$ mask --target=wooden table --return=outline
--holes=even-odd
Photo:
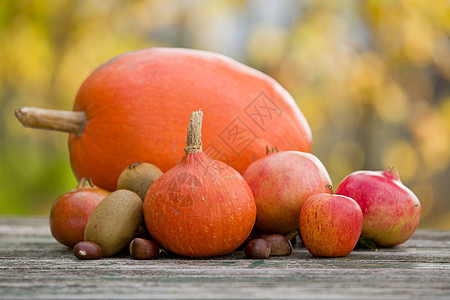
[[[419,229],[407,243],[390,249],[381,249],[377,252],[368,249],[353,251],[348,257],[330,259],[312,257],[305,248],[296,247],[289,257],[271,257],[265,260],[244,259],[241,252],[237,251],[228,256],[211,259],[189,259],[162,257],[156,260],[138,261],[126,256],[90,261],[79,261],[69,249],[57,243],[51,236],[47,218],[15,218],[1,217],[0,222],[0,299],[53,299],[57,298],[72,299],[207,299],[366,299],[450,299],[450,231]]]

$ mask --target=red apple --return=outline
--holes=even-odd
[[[361,233],[363,224],[363,214],[358,204],[352,199],[348,197],[334,194],[321,193],[312,196],[305,201],[300,214],[299,223],[301,236],[304,244],[307,249],[313,256],[326,257],[339,257],[346,256],[353,250],[357,243]]]
[[[362,233],[362,237],[373,240],[378,246],[387,247],[398,245],[408,240],[417,228],[420,219],[421,207],[419,200],[413,192],[403,185],[395,168],[391,167],[384,171],[358,171],[350,174],[341,182],[336,190],[336,194],[346,195],[354,199],[360,206],[362,210],[364,223]]]
[[[71,248],[79,242],[84,240],[84,232],[88,218],[97,206],[109,192],[94,186],[90,178],[82,178],[78,186],[74,189],[60,196],[52,205],[50,216],[50,227],[53,237],[59,242]]]
[[[314,194],[321,193],[330,193],[326,186],[331,184],[331,180],[326,169],[319,159],[313,154],[295,151],[284,151],[270,154],[252,163],[243,174],[251,189],[254,195],[257,208],[256,229],[262,232],[284,234],[298,229],[298,222],[300,211],[305,200]]]

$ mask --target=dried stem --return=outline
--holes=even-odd
[[[393,179],[398,180],[400,179],[399,174],[397,170],[394,166],[390,166],[384,171],[385,175],[386,176]]]
[[[67,132],[76,134],[80,136],[83,132],[86,121],[86,114],[82,111],[66,111],[29,107],[23,107],[15,110],[15,115],[20,122],[26,127],[45,129]]]
[[[83,177],[79,182],[77,188],[81,189],[82,188],[94,188],[95,186],[91,178],[87,178]]]
[[[199,110],[192,113],[190,117],[190,121],[187,134],[187,145],[185,149],[186,154],[194,153],[202,150],[201,132],[202,124],[203,113]]]

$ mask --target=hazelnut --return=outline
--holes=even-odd
[[[279,234],[269,234],[271,235],[267,235],[264,239],[269,243],[271,247],[271,251],[270,255],[279,256],[286,256],[291,254],[293,248],[291,243],[290,240],[283,235]]]
[[[129,248],[130,254],[133,258],[145,260],[146,259],[152,259],[156,258],[159,254],[159,249],[160,251],[159,245],[155,242],[146,239],[140,238],[134,238],[131,242]]]
[[[249,241],[244,249],[244,256],[248,258],[264,258],[262,259],[268,258],[271,252],[271,247],[269,242],[268,242],[264,239],[257,238],[250,241]]]
[[[103,253],[102,249],[96,243],[85,241],[80,241],[82,242],[79,242],[74,246],[73,251],[74,255],[79,259],[84,260],[91,260],[98,259],[102,257]]]

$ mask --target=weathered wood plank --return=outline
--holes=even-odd
[[[366,250],[355,251],[345,258],[328,259],[312,257],[304,248],[296,247],[289,257],[271,257],[266,260],[254,260],[244,259],[241,252],[214,259],[193,259],[162,257],[156,260],[137,261],[126,255],[93,261],[81,261],[74,257],[69,249],[59,244],[51,237],[47,219],[0,218],[0,299],[81,299],[125,299],[183,299],[187,298],[204,299],[262,299],[406,299],[415,298],[438,299],[450,299],[450,231],[418,230],[407,243],[391,249],[382,249],[377,252]]]

